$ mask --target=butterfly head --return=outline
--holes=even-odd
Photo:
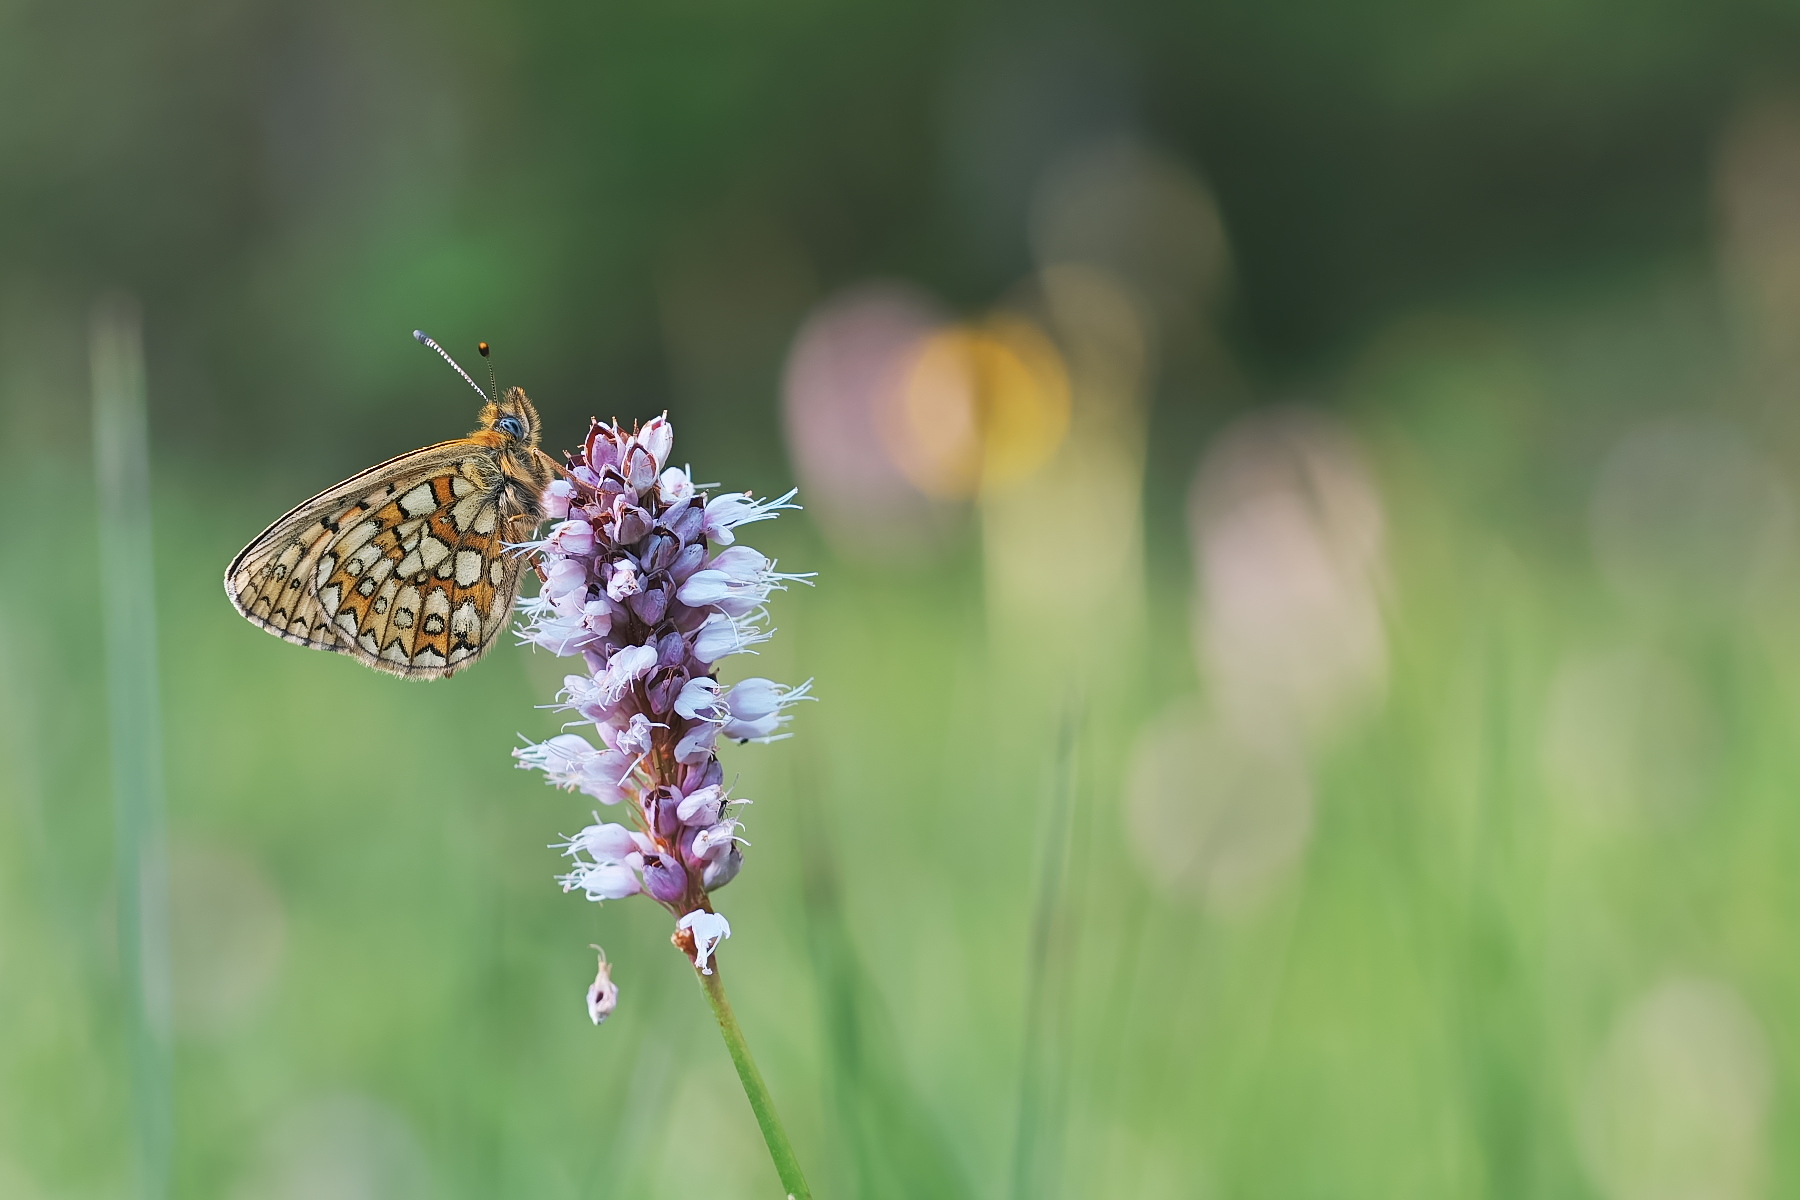
[[[520,450],[528,453],[537,446],[540,434],[540,421],[537,411],[521,388],[511,387],[496,401],[490,401],[482,410],[479,429],[470,436],[502,450]]]

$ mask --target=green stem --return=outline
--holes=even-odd
[[[701,974],[699,978],[719,1025],[734,1065],[765,1140],[771,1158],[790,1200],[811,1200],[811,1193],[766,1085],[754,1061],[726,994],[716,958],[710,975]]]

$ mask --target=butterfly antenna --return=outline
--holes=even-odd
[[[413,335],[417,341],[438,353],[472,388],[487,401],[487,395],[475,382],[437,342],[421,330],[414,330]]]
[[[497,404],[501,395],[498,390],[494,364],[490,356],[490,345],[484,341],[478,343],[478,351],[483,358],[488,360],[488,364],[492,394],[492,401]]]

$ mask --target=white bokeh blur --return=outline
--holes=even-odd
[[[840,292],[817,307],[797,332],[788,356],[783,383],[787,439],[806,507],[840,552],[864,558],[894,552],[915,553],[935,543],[946,523],[938,504],[909,479],[890,451],[888,429],[903,398],[904,383],[922,344],[945,323],[934,303],[916,288],[893,282],[870,282]]]
[[[171,848],[170,895],[171,956],[174,985],[174,1014],[178,1028],[185,1034],[204,1035],[227,1032],[252,1016],[278,979],[286,947],[286,913],[279,895],[262,866],[244,852],[224,846],[177,841]]]
[[[1740,994],[1719,980],[1677,976],[1663,980],[1635,999],[1620,1015],[1584,1078],[1578,1099],[1578,1132],[1582,1163],[1607,1200],[1744,1200],[1765,1194],[1768,1122],[1773,1090],[1773,1068],[1767,1035]]]
[[[1598,652],[1572,655],[1559,664],[1552,678],[1540,742],[1540,763],[1552,798],[1562,810],[1601,830],[1620,830],[1678,820],[1698,812],[1717,786],[1723,748],[1719,720],[1690,674],[1672,658],[1635,646]]]
[[[1194,641],[1204,687],[1218,713],[1250,741],[1317,743],[1381,700],[1386,685],[1387,645],[1380,597],[1384,568],[1384,516],[1380,498],[1352,435],[1322,413],[1297,407],[1254,412],[1221,434],[1208,449],[1191,488],[1188,512],[1197,578]]]
[[[337,1093],[306,1100],[280,1113],[266,1132],[249,1172],[233,1192],[233,1200],[424,1200],[441,1194],[433,1185],[430,1162],[410,1121],[394,1108],[362,1093]]]
[[[1624,433],[1601,464],[1591,503],[1589,528],[1598,567],[1617,595],[1633,610],[1730,613],[1778,579],[1792,551],[1793,498],[1777,470],[1739,427],[1716,418],[1687,415],[1655,420]]]
[[[1142,732],[1133,750],[1126,790],[1126,816],[1133,846],[1153,881],[1171,895],[1198,901],[1219,915],[1236,916],[1254,911],[1282,882],[1302,858],[1313,826],[1313,794],[1307,764],[1290,749],[1244,740],[1233,727],[1221,723],[1196,700],[1174,705]]]
[[[1743,349],[1754,364],[1788,378],[1800,367],[1800,342],[1792,333],[1800,319],[1800,94],[1777,92],[1754,96],[1733,114],[1721,138],[1713,180],[1720,270],[1727,304]]]

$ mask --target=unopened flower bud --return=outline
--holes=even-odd
[[[684,772],[681,786],[685,795],[707,787],[723,787],[723,767],[715,757],[701,765],[689,768]]]
[[[611,467],[616,467],[619,461],[619,446],[612,428],[596,422],[591,429],[584,447],[584,456],[592,473],[601,473]],[[578,475],[584,468],[578,467],[576,471]]]
[[[553,527],[547,540],[549,547],[557,553],[574,556],[586,556],[593,554],[596,544],[594,531],[590,522],[583,520],[565,520]]]
[[[555,479],[547,486],[542,498],[542,506],[547,517],[553,520],[559,520],[567,517],[575,490],[573,483],[566,479]]]
[[[703,543],[696,542],[685,545],[676,555],[669,566],[671,577],[679,583],[684,582],[703,566],[706,560],[706,548]]]
[[[623,546],[635,543],[648,533],[653,523],[648,513],[631,502],[631,493],[623,492],[613,500],[607,520],[609,531],[615,544]]]
[[[738,874],[743,862],[742,853],[734,842],[725,855],[707,862],[702,873],[703,887],[709,891],[716,891],[732,881]]]
[[[655,856],[647,856],[643,872],[644,890],[661,903],[672,904],[685,894],[689,882],[686,873],[680,862],[670,855],[659,854]]]
[[[678,814],[679,797],[671,786],[662,786],[645,791],[642,798],[642,805],[646,822],[657,837],[667,838],[676,833],[682,824]]]
[[[707,723],[697,725],[681,738],[674,751],[676,761],[684,765],[691,765],[703,762],[712,755],[719,730],[718,726]]]
[[[592,946],[599,954],[597,975],[587,991],[587,1008],[593,1023],[597,1026],[606,1020],[616,1008],[619,997],[619,990],[611,977],[610,965],[602,949],[597,946]]]
[[[672,582],[665,573],[659,572],[646,578],[641,590],[627,599],[626,604],[636,616],[647,625],[654,626],[660,623],[665,615],[671,598]]]
[[[652,711],[659,717],[667,717],[677,696],[689,680],[688,673],[683,667],[659,667],[648,676],[646,682],[646,697]]]
[[[655,466],[659,471],[666,463],[673,444],[673,433],[672,426],[665,414],[652,419],[637,433],[637,440],[651,455]]]
[[[622,469],[631,488],[640,494],[654,486],[659,466],[650,452],[639,445],[634,445],[627,450]]]
[[[704,510],[697,506],[690,506],[670,521],[670,528],[683,543],[699,544],[704,530]]]
[[[660,666],[681,666],[687,657],[686,639],[677,631],[671,630],[658,638],[656,642],[658,653],[658,662]]]
[[[645,541],[641,558],[642,568],[648,572],[654,572],[668,567],[680,549],[680,544],[673,534],[666,532],[653,532]]]

